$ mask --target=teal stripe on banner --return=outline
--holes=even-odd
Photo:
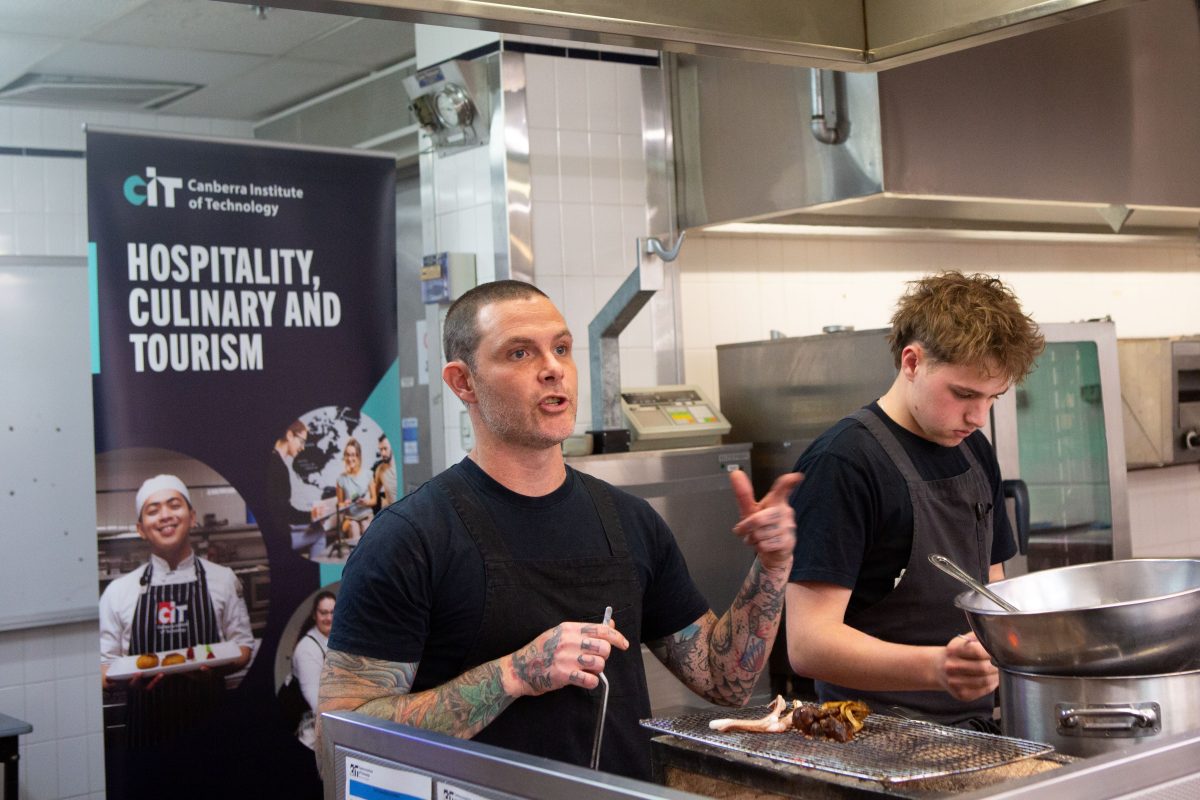
[[[100,374],[100,350],[98,304],[98,267],[97,246],[95,242],[88,242],[88,282],[90,325],[91,371],[93,375]]]
[[[319,562],[319,578],[321,586],[326,586],[341,580],[344,564],[341,562],[335,563]]]
[[[382,429],[389,439],[393,453],[393,462],[396,467],[398,487],[403,487],[402,447],[401,434],[399,366],[397,358],[373,390],[361,409],[362,413],[374,420]]]
[[[397,791],[389,790],[365,784],[354,780],[350,780],[347,798],[356,798],[360,800],[424,800],[413,795]]]

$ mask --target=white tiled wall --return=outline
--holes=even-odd
[[[49,628],[0,632],[0,712],[32,723],[33,732],[19,738],[19,779],[22,799],[104,797],[104,756],[100,701],[101,692],[98,665],[98,635],[95,623],[79,623]]]
[[[86,254],[86,219],[85,162],[82,158],[41,157],[25,155],[0,155],[0,255],[63,255],[80,256]],[[84,149],[84,125],[250,138],[253,131],[247,122],[118,113],[0,104],[0,147],[12,147],[80,151]]]
[[[60,798],[103,798],[105,793],[97,623],[88,622],[18,631],[0,631],[0,712],[32,723],[34,732],[19,739],[21,797],[25,800],[50,800]],[[29,256],[82,256],[86,254],[85,160],[78,158],[0,155],[0,257]],[[252,129],[245,122],[113,113],[0,104],[0,147],[84,150],[83,125],[252,138]]]
[[[712,397],[719,397],[716,344],[767,339],[773,329],[790,336],[813,335],[828,325],[852,325],[859,329],[885,327],[905,282],[932,271],[951,268],[997,274],[1013,287],[1026,310],[1041,322],[1064,322],[1112,316],[1120,338],[1200,334],[1195,298],[1200,297],[1200,250],[1191,239],[1104,243],[974,238],[933,233],[923,236],[872,237],[700,235],[689,238],[681,252],[681,289],[686,381],[702,385]],[[1130,472],[1129,503],[1135,556],[1200,554],[1200,468],[1194,466]]]
[[[525,58],[526,104],[528,127],[533,268],[535,283],[558,305],[575,336],[575,354],[579,372],[579,411],[575,432],[582,433],[591,427],[587,326],[635,266],[635,239],[646,235],[646,167],[642,149],[641,66],[528,54]],[[436,238],[435,251],[475,252],[479,283],[496,278],[494,245],[505,241],[507,230],[494,230],[493,205],[504,201],[490,185],[490,150],[482,147],[459,154],[428,159],[422,166],[432,175]],[[622,381],[629,386],[654,385],[657,381],[651,315],[645,309],[620,336]],[[442,408],[446,432],[446,463],[455,463],[465,455],[461,440],[462,405],[447,394]],[[418,58],[423,44],[418,30]]]
[[[576,433],[591,429],[588,324],[635,267],[635,239],[646,236],[646,166],[643,153],[641,67],[635,65],[534,55],[525,58],[526,103],[529,126],[532,222],[535,282],[560,307],[575,338],[575,352],[580,384]],[[622,383],[628,387],[657,384],[652,320],[647,307],[633,320],[620,337]]]

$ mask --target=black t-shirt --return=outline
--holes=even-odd
[[[872,434],[858,421],[846,417],[819,436],[800,457],[795,468],[806,476],[791,500],[796,516],[797,543],[790,580],[824,582],[852,589],[847,615],[874,605],[889,593],[910,559],[913,537],[913,509],[905,479]],[[875,402],[866,407],[878,416],[898,438],[923,480],[951,478],[968,471],[969,463],[957,447],[946,447],[917,436],[891,420]],[[982,432],[976,431],[964,440],[982,467],[994,492],[994,522],[991,564],[1001,563],[1016,554],[1017,549],[1005,509],[1000,471],[993,449]]]
[[[420,662],[417,681],[424,686],[435,686],[458,676],[482,624],[485,585],[484,562],[473,540],[440,491],[428,483],[378,514],[346,563],[329,648],[358,655],[400,663]],[[522,496],[500,485],[468,458],[449,469],[457,470],[480,495],[481,501],[515,560],[547,560],[609,555],[602,524],[582,482],[569,466],[564,484],[543,497]],[[666,524],[646,501],[609,486],[642,588],[642,642],[650,642],[675,633],[703,616],[710,608],[691,579],[679,548]]]

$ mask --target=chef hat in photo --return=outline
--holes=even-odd
[[[140,519],[142,509],[147,499],[152,495],[164,489],[170,489],[179,492],[189,504],[191,504],[189,492],[187,487],[177,476],[166,474],[160,474],[146,480],[138,490],[135,500],[135,512],[138,519]]]

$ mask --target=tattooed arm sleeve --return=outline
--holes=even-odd
[[[485,663],[434,689],[409,694],[418,663],[400,663],[354,655],[331,648],[327,654],[320,681],[319,708],[321,712],[350,710],[463,738],[470,738],[498,716],[515,699],[504,690],[501,679],[501,667],[497,661]]]
[[[756,559],[747,577],[728,611],[719,620],[712,611],[680,631],[649,644],[650,649],[665,666],[693,691],[713,703],[738,706],[748,701],[758,678],[765,666],[781,620],[788,570],[767,570]]]
[[[592,623],[564,622],[546,631],[518,651],[482,664],[435,688],[410,694],[418,663],[401,663],[354,655],[329,648],[321,675],[318,708],[320,712],[350,710],[463,738],[470,738],[492,721],[519,696],[543,694],[570,685],[588,689],[595,688],[612,648],[628,649],[629,641],[612,627]]]

